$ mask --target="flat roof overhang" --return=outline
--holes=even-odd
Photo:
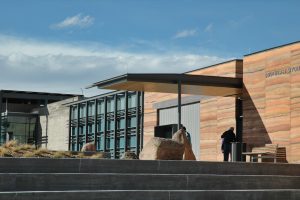
[[[73,94],[67,94],[55,93],[39,92],[27,91],[9,90],[0,90],[0,97],[4,98],[21,99],[33,99],[38,100],[45,99],[59,101],[65,99],[74,97],[78,96],[82,96],[83,95]]]
[[[185,74],[166,74],[152,73],[150,74],[126,74],[101,81],[93,84],[87,87],[88,88],[97,87],[103,89],[133,91],[155,92],[164,93],[178,93],[178,83],[182,84],[181,85],[181,94],[190,94],[212,96],[231,96],[240,94],[243,86],[242,78],[219,77],[217,76],[195,75]]]

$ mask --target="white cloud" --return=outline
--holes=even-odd
[[[195,29],[191,29],[189,30],[185,30],[177,32],[175,36],[173,37],[174,39],[183,38],[195,36],[197,34],[197,30]]]
[[[88,15],[84,16],[81,15],[83,14],[77,14],[77,15],[70,17],[68,17],[62,21],[58,23],[51,25],[51,28],[58,29],[62,29],[74,27],[85,28],[91,26],[94,22],[94,18]]]
[[[241,17],[237,19],[233,19],[228,21],[227,24],[230,28],[237,29],[241,28],[239,27],[244,25],[253,19],[253,16],[249,15],[247,16]]]
[[[208,32],[212,31],[213,27],[213,24],[211,23],[209,24],[205,27],[204,32]]]
[[[110,47],[99,44],[77,44],[59,43],[20,38],[0,35],[0,89],[8,89],[33,90],[59,92],[81,93],[80,89],[94,82],[125,73],[141,73],[152,72],[179,73],[219,62],[226,60],[216,56],[200,55],[188,53],[177,52],[161,53],[135,53],[126,51],[116,47]]]

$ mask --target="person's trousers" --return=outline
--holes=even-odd
[[[230,143],[228,144],[229,143],[224,143],[224,152],[223,153],[224,157],[224,161],[228,161],[229,157],[229,154],[231,154],[231,144]]]

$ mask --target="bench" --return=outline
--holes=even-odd
[[[251,152],[243,152],[242,154],[246,156],[250,156],[250,162],[254,162],[259,160],[257,159],[261,159],[261,162],[268,159],[272,159],[274,163],[279,162],[286,162],[286,148],[284,147],[279,147],[278,144],[266,144],[265,146],[261,147],[254,147]]]

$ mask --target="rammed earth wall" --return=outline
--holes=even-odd
[[[287,151],[287,160],[290,162],[296,162],[300,161],[300,66],[300,42],[261,52],[244,57],[244,72],[243,76],[244,86],[243,96],[244,112],[244,124],[243,131],[244,140],[248,145],[249,150],[254,146],[260,146],[266,143],[272,143],[281,145],[286,147]]]

